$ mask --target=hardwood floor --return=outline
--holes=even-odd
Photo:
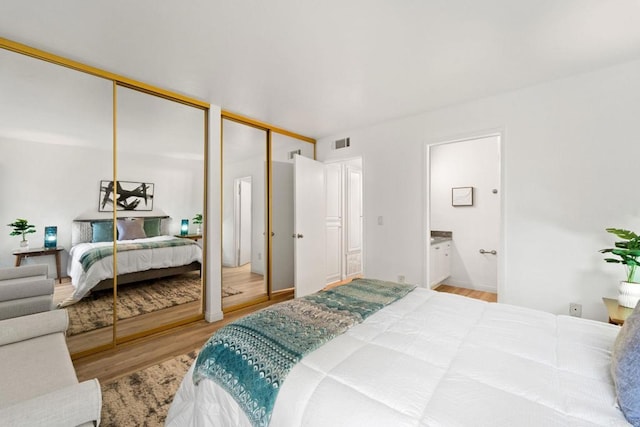
[[[486,292],[458,287],[442,284],[437,287],[433,289],[436,291],[441,292],[451,293],[466,296],[471,298],[478,299],[489,302],[497,302],[497,294],[495,293]]]
[[[226,324],[254,311],[285,300],[292,298],[292,292],[275,294],[273,300],[225,314],[225,318],[219,322],[209,323],[203,320],[131,342],[122,344],[114,349],[109,349],[100,353],[78,358],[73,361],[79,381],[97,377],[101,383],[107,383],[121,377],[201,347],[215,331]],[[448,292],[492,302],[497,300],[496,294],[445,285],[441,285],[434,290],[441,292]],[[351,279],[327,285],[326,289],[348,283]]]
[[[73,361],[79,381],[97,377],[101,383],[108,383],[120,377],[191,351],[200,348],[217,329],[247,314],[275,303],[283,301],[292,297],[292,293],[278,294],[271,301],[225,314],[225,318],[219,322],[209,323],[203,320],[131,342],[122,344],[115,349],[111,349],[95,354],[79,358]]]
[[[224,311],[237,306],[241,306],[257,299],[258,298],[267,296],[266,284],[263,275],[258,274],[251,272],[251,264],[249,263],[243,266],[231,268],[227,267],[222,267],[222,277],[223,289],[228,287],[241,293],[229,296],[223,296],[222,301],[222,307]]]

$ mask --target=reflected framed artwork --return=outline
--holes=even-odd
[[[114,181],[103,180],[100,182],[99,205],[99,212],[112,212],[115,204],[117,211],[149,211],[153,210],[154,183],[117,181],[116,188],[114,192]]]
[[[452,189],[452,206],[473,206],[473,187],[456,187]]]

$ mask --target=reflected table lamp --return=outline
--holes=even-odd
[[[183,219],[182,218],[181,223],[180,235],[185,236],[188,234],[189,228],[189,220],[187,219]]]
[[[52,249],[57,247],[57,226],[46,226],[45,228],[45,232],[44,247],[47,249]]]

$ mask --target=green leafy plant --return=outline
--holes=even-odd
[[[609,248],[600,250],[601,253],[614,255],[618,258],[605,258],[604,260],[609,263],[617,263],[625,265],[627,273],[627,282],[636,283],[640,283],[636,277],[638,270],[640,254],[640,236],[629,230],[613,228],[608,228],[605,230],[623,240],[614,242],[615,248]]]
[[[13,230],[10,234],[10,236],[17,236],[22,235],[22,241],[26,241],[26,234],[35,233],[36,231],[34,225],[29,224],[27,220],[18,218],[12,223],[8,224],[8,226],[13,228]]]
[[[193,224],[202,224],[203,222],[203,218],[202,214],[196,214],[194,218],[192,220]]]

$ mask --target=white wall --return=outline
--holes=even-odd
[[[431,146],[429,151],[430,169],[430,188],[429,195],[431,220],[430,230],[452,231],[453,235],[450,255],[451,275],[445,283],[451,285],[497,293],[497,259],[496,255],[479,253],[480,248],[490,251],[497,250],[499,243],[500,225],[499,136],[488,137],[441,144]],[[456,187],[473,187],[473,206],[452,206],[452,189]]]
[[[616,295],[616,283],[624,277],[622,267],[604,263],[598,250],[611,245],[612,240],[603,228],[611,226],[640,229],[640,205],[637,201],[637,161],[640,151],[637,134],[640,126],[640,60],[504,94],[324,138],[318,142],[317,153],[319,160],[363,156],[365,184],[365,272],[367,276],[391,280],[404,273],[408,282],[421,283],[423,277],[425,242],[423,182],[425,144],[462,137],[488,129],[503,128],[503,235],[499,293],[500,301],[560,313],[567,313],[569,302],[582,303],[584,317],[606,320],[606,313],[600,297]],[[351,136],[352,147],[339,151],[330,150],[331,140]],[[376,216],[384,215],[384,226],[377,225]]]

